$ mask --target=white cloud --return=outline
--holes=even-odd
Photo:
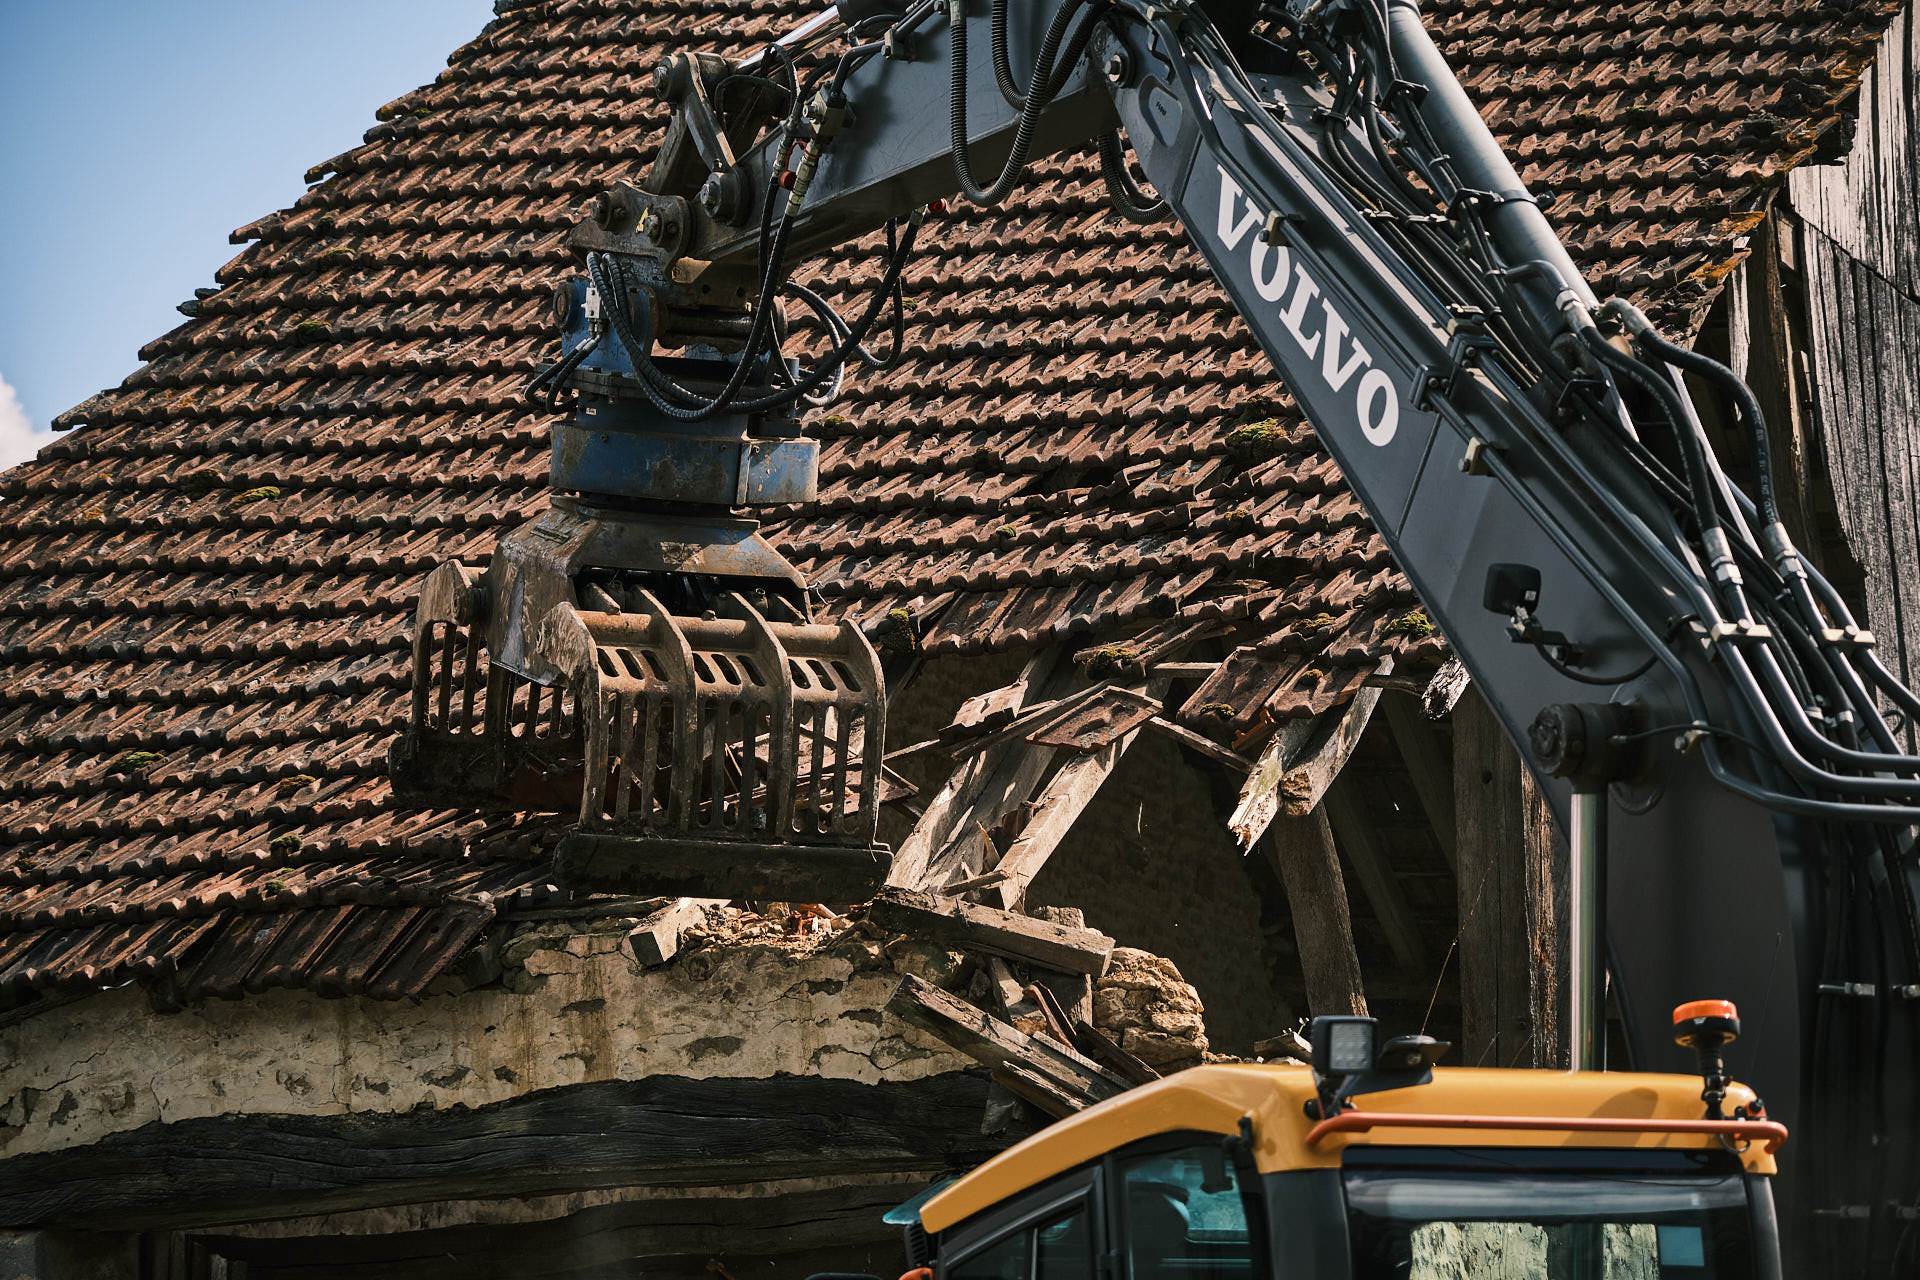
[[[29,460],[53,437],[51,431],[36,429],[29,420],[14,389],[4,378],[0,376],[0,469],[8,468]]]

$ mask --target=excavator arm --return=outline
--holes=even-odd
[[[554,481],[574,519],[645,542],[636,504],[701,547],[682,574],[657,553],[550,567],[535,601],[522,550],[582,536],[575,526],[510,538],[483,583],[444,581],[437,612],[538,690],[559,666],[611,670],[593,648],[623,634],[647,663],[695,632],[764,656],[806,638],[843,684],[810,720],[775,706],[771,719],[813,747],[779,751],[780,733],[691,713],[676,747],[638,766],[631,710],[617,711],[582,776],[650,779],[668,757],[714,780],[638,837],[677,838],[672,823],[741,820],[737,838],[834,845],[878,858],[868,814],[885,696],[863,639],[808,620],[800,580],[739,519],[744,508],[810,496],[812,448],[791,418],[836,391],[844,365],[899,357],[899,276],[929,209],[952,197],[1001,201],[1036,157],[1096,145],[1117,213],[1180,220],[1495,712],[1527,754],[1570,841],[1577,1065],[1601,1067],[1608,993],[1618,1002],[1633,1066],[1667,1062],[1670,1008],[1703,993],[1731,997],[1751,1015],[1740,1073],[1803,1135],[1784,1195],[1803,1250],[1887,1268],[1920,1237],[1914,1082],[1920,979],[1912,829],[1920,814],[1920,763],[1900,737],[1920,702],[1889,673],[1837,594],[1790,544],[1767,492],[1766,434],[1755,399],[1725,368],[1667,341],[1629,302],[1597,299],[1431,41],[1413,0],[1283,0],[1256,11],[1224,0],[847,0],[744,61],[678,53],[656,69],[655,89],[675,110],[667,139],[646,178],[603,194],[570,238],[588,269],[556,298],[564,355],[537,381],[576,398],[574,419],[557,431]],[[852,319],[789,279],[793,264],[884,227],[889,246],[877,285]],[[1694,394],[1717,396],[1751,438],[1760,484],[1752,501],[1726,477],[1695,411]],[[632,809],[612,815],[601,797],[572,837],[576,870],[616,845],[639,858]],[[456,764],[500,787],[529,772],[475,735]],[[826,351],[809,362],[789,354],[789,309],[823,327]],[[798,820],[793,780],[755,785],[754,770],[803,774],[816,797]],[[450,759],[427,711],[411,759]],[[416,687],[448,682],[430,644],[417,650]],[[771,823],[751,818],[755,797],[779,791]],[[892,308],[894,350],[874,353]]]

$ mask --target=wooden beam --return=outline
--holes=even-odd
[[[758,1188],[753,1195],[682,1194],[633,1198],[581,1207],[569,1213],[524,1221],[483,1222],[364,1234],[333,1232],[309,1235],[213,1236],[198,1241],[232,1269],[183,1273],[179,1280],[352,1276],[354,1280],[559,1280],[617,1275],[658,1277],[701,1274],[699,1259],[724,1256],[730,1269],[749,1276],[805,1273],[787,1259],[806,1250],[870,1251],[882,1257],[889,1246],[897,1252],[897,1229],[883,1225],[882,1216],[913,1188],[891,1180],[798,1190]]]
[[[644,967],[652,967],[665,963],[678,953],[682,931],[694,925],[704,923],[706,909],[711,906],[724,906],[727,900],[680,897],[644,919],[625,936],[625,948],[637,963]]]
[[[1450,868],[1458,872],[1457,839],[1451,759],[1432,722],[1425,718],[1417,699],[1400,693],[1384,696],[1381,706],[1432,832]]]
[[[1372,820],[1351,779],[1338,781],[1330,788],[1324,801],[1338,848],[1344,852],[1383,931],[1399,968],[1406,973],[1419,973],[1428,952],[1410,906],[1386,851],[1381,846]]]
[[[894,854],[886,878],[887,885],[912,889],[930,887],[952,870],[949,852],[957,841],[972,841],[977,828],[996,823],[1007,805],[1025,800],[1051,753],[1014,740],[980,750],[962,761],[931,801]],[[1049,647],[1033,655],[1004,697],[1017,707],[1035,699],[1057,663],[1058,649]]]
[[[151,1124],[86,1145],[0,1160],[0,1220],[12,1224],[126,1230],[309,1215],[403,1203],[563,1193],[616,1187],[709,1185],[898,1170],[936,1171],[969,1165],[1005,1145],[976,1132],[988,1082],[972,1072],[952,1071],[914,1080],[867,1084],[824,1077],[717,1078],[655,1077],[554,1088],[486,1107],[319,1116],[236,1114]]]
[[[1477,691],[1459,700],[1453,716],[1455,805],[1458,828],[1458,963],[1462,996],[1463,1044],[1461,1066],[1566,1066],[1567,1057],[1564,937],[1566,924],[1565,860],[1550,811],[1508,736]]]
[[[1167,736],[1188,749],[1224,764],[1242,774],[1252,774],[1253,763],[1233,750],[1214,741],[1163,716],[1157,715],[1146,722],[1147,726]]]
[[[1281,882],[1287,900],[1307,992],[1309,1011],[1314,1015],[1367,1015],[1368,1007],[1352,931],[1350,909],[1339,859],[1325,812],[1318,810],[1304,817],[1282,817],[1271,823],[1260,841]]]
[[[1427,685],[1422,697],[1424,713],[1431,719],[1439,720],[1448,716],[1470,685],[1470,677],[1464,665],[1456,658],[1450,657],[1443,662]]]
[[[1086,1105],[1123,1092],[1128,1084],[1069,1047],[1025,1033],[959,998],[909,974],[888,1004],[888,1011],[996,1071],[1010,1067],[1041,1076],[1054,1087]]]
[[[1067,760],[1045,784],[1023,829],[993,867],[1006,878],[988,892],[1005,908],[1016,909],[1023,903],[1027,890],[1053,852],[1084,811],[1141,732],[1138,727],[1096,751]],[[1168,681],[1163,678],[1150,682],[1144,693],[1156,702],[1165,696]]]
[[[1794,373],[1794,346],[1782,286],[1780,252],[1783,230],[1781,213],[1772,205],[1766,217],[1753,233],[1751,252],[1741,274],[1746,288],[1741,309],[1748,321],[1746,361],[1742,373],[1758,399],[1766,425],[1776,494],[1782,521],[1795,545],[1805,551],[1819,547],[1808,498],[1811,470],[1809,434]]]
[[[1115,943],[1111,937],[1090,929],[1076,929],[1010,911],[941,897],[929,892],[886,889],[868,907],[868,919],[886,930],[952,943],[957,947],[1036,964],[1062,972],[1098,976],[1104,972]]]
[[[1286,726],[1274,736],[1252,769],[1228,823],[1242,851],[1250,850],[1277,815],[1304,816],[1316,808],[1358,743],[1382,692],[1376,688],[1361,688],[1336,716]]]

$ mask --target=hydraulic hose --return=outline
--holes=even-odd
[[[1101,173],[1111,208],[1129,221],[1141,224],[1150,224],[1166,220],[1169,215],[1169,206],[1165,200],[1148,194],[1135,182],[1128,168],[1119,133],[1114,130],[1100,135],[1097,146]]]
[[[967,112],[968,44],[964,0],[949,0],[950,60],[950,144],[957,185],[973,202],[987,207],[1001,202],[1026,172],[1037,120],[1052,100],[1047,91],[1052,79],[1055,60],[1071,20],[1090,0],[1063,0],[1046,31],[1016,128],[1012,146],[1000,174],[989,184],[979,184],[972,172],[968,152]]]
[[[1754,463],[1756,498],[1762,524],[1769,525],[1780,523],[1772,470],[1771,443],[1767,435],[1764,415],[1751,389],[1725,364],[1671,342],[1660,335],[1638,310],[1623,302],[1609,304],[1618,314],[1627,315],[1635,337],[1663,360],[1709,380],[1731,398],[1747,435]],[[1635,317],[1641,323],[1634,328]]]

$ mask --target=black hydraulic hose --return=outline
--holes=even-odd
[[[1013,78],[1008,47],[1008,24],[1009,0],[990,0],[990,55],[999,91],[1008,105],[1016,110],[1025,110],[1028,94],[1021,92]],[[1050,102],[1062,90],[1091,40],[1095,24],[1101,20],[1098,14],[1090,12],[1066,45],[1067,53],[1057,62],[1043,97]]]
[[[1687,474],[1688,486],[1692,492],[1691,510],[1700,532],[1722,527],[1709,470],[1701,445],[1690,430],[1685,409],[1675,389],[1646,364],[1618,351],[1594,327],[1580,329],[1581,339],[1601,362],[1647,391],[1660,404],[1674,434]]]
[[[979,184],[972,173],[968,156],[967,110],[967,28],[962,0],[949,0],[950,64],[950,144],[954,171],[959,188],[976,204],[991,205],[1001,202],[1026,171],[1035,127],[1042,112],[1052,99],[1045,93],[1052,76],[1055,59],[1072,19],[1090,0],[1066,0],[1058,7],[1043,39],[1008,157],[999,175],[990,184]]]
[[[1119,134],[1116,130],[1101,134],[1097,145],[1101,175],[1106,189],[1110,208],[1129,221],[1140,224],[1150,224],[1167,220],[1170,207],[1164,199],[1147,194],[1134,180],[1128,167]]]
[[[814,391],[831,376],[870,335],[881,311],[898,286],[900,275],[911,252],[919,225],[917,219],[909,222],[900,242],[898,251],[889,262],[881,283],[869,303],[866,312],[822,362],[796,380],[789,388],[752,399],[737,401],[731,407],[736,413],[753,413],[790,405]],[[635,361],[642,374],[642,387],[651,401],[670,415],[684,420],[685,410],[677,410],[663,398],[669,393],[689,394],[686,390],[675,385],[648,362]],[[616,333],[625,321],[616,316]],[[628,341],[628,335],[622,333],[622,342]]]
[[[1764,415],[1750,387],[1723,363],[1668,341],[1649,326],[1635,336],[1665,361],[1707,379],[1720,387],[1732,399],[1747,434],[1753,458],[1756,482],[1756,499],[1762,523],[1769,526],[1779,523],[1779,514],[1772,474],[1771,445],[1767,435]]]

